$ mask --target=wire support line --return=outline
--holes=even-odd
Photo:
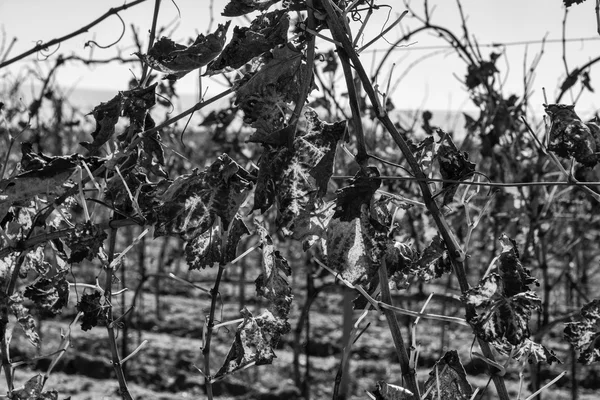
[[[550,39],[542,40],[544,39],[507,42],[495,42],[478,44],[478,47],[483,48],[495,48],[504,47],[521,46],[546,43],[545,44],[563,43],[563,38],[557,38],[555,39]],[[405,44],[397,46],[397,50],[436,50],[453,49],[454,47],[450,45],[441,45],[419,46],[411,44]],[[600,40],[600,36],[596,36],[590,37],[569,38],[564,40],[565,43],[598,41]],[[366,53],[383,52],[388,51],[388,48],[376,48],[374,49],[365,49],[362,53]]]
[[[581,186],[600,185],[600,182],[580,182],[558,181],[552,181],[544,182],[546,181],[532,182],[509,182],[505,183],[493,182],[480,182],[464,180],[465,181],[435,178],[419,179],[414,177],[398,176],[380,176],[375,179],[397,180],[402,181],[413,181],[411,182],[423,181],[429,183],[444,183],[490,187],[528,187],[551,186]],[[352,179],[354,176],[337,175],[332,177],[332,179]]]

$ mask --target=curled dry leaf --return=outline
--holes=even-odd
[[[351,181],[350,185],[337,191],[336,205],[334,214],[327,228],[327,238],[326,245],[328,266],[341,274],[342,278],[354,283],[369,281],[377,274],[377,266],[373,264],[376,258],[377,245],[375,228],[371,224],[370,207],[373,195],[381,183],[378,170],[373,167],[368,167],[364,172],[360,170]]]
[[[236,69],[241,67],[255,57],[261,54],[287,42],[287,34],[289,27],[289,16],[287,11],[282,9],[259,15],[254,19],[249,27],[234,27],[232,40],[225,47],[219,56],[207,66],[207,74],[212,75],[220,72],[225,69]]]
[[[376,390],[372,392],[367,392],[375,398],[375,400],[409,400],[413,399],[413,393],[406,389],[400,386],[386,383],[385,381],[378,381],[376,385]]]
[[[79,263],[85,259],[92,260],[97,256],[107,236],[106,232],[99,226],[94,224],[90,221],[76,225],[73,231],[69,232],[65,240],[66,245],[72,250],[68,261],[70,263]]]
[[[445,139],[437,151],[437,157],[440,167],[440,172],[443,179],[454,180],[463,180],[471,176],[475,170],[475,164],[468,160],[468,153],[459,151],[449,135],[444,135]],[[458,188],[458,183],[453,183],[443,182],[443,189],[444,191],[443,206],[451,202]]]
[[[429,378],[425,384],[425,390],[428,394],[422,399],[427,400],[447,399],[458,400],[470,400],[473,393],[472,388],[467,379],[466,373],[458,355],[458,351],[452,350],[446,353],[434,366],[432,370],[429,374]]]
[[[289,329],[289,324],[276,317],[270,311],[266,311],[261,315],[255,318],[245,307],[241,312],[245,320],[237,328],[234,341],[227,355],[223,365],[215,375],[216,379],[241,369],[253,362],[257,365],[271,364],[275,357],[274,346],[278,343],[279,337]]]
[[[235,215],[252,187],[251,178],[248,172],[240,166],[227,155],[223,154],[210,166],[203,173],[196,170],[189,174],[179,176],[159,198],[159,204],[156,210],[156,220],[155,237],[166,235],[177,235],[187,241],[205,233],[213,226],[217,217],[221,218],[225,231],[233,220]]]
[[[515,245],[507,236],[503,235],[501,241],[503,249],[499,258],[498,273],[493,273],[482,279],[479,285],[463,293],[463,301],[475,307],[476,313],[467,317],[468,322],[473,328],[478,337],[490,343],[499,351],[504,354],[509,353],[513,346],[520,346],[530,335],[528,323],[533,311],[540,309],[541,301],[535,292],[531,291],[528,285],[537,282],[522,265],[519,260]]]
[[[262,256],[262,269],[263,271],[255,281],[257,294],[269,300],[270,302],[269,309],[276,317],[287,320],[290,311],[291,303],[293,298],[292,289],[286,279],[286,277],[291,275],[292,271],[287,261],[275,247],[272,239],[267,230],[255,220],[255,225],[261,242]]]
[[[538,364],[543,362],[551,365],[553,362],[562,363],[562,362],[551,349],[549,349],[543,345],[535,342],[529,339],[525,339],[525,341],[515,349],[513,357],[514,359],[519,360],[526,358],[529,364]]]
[[[238,244],[242,237],[250,233],[248,229],[242,220],[236,216],[227,234],[227,239],[225,253],[223,255],[222,242],[218,226],[214,226],[207,231],[195,237],[186,244],[185,250],[186,260],[191,270],[202,269],[228,263],[235,258]]]
[[[77,310],[83,313],[81,321],[81,329],[85,331],[89,330],[98,325],[103,325],[107,323],[108,319],[108,310],[101,300],[103,296],[99,291],[95,291],[91,294],[85,293],[82,295],[80,300],[77,304]]]
[[[302,215],[306,216],[315,206],[326,193],[329,181],[332,175],[337,143],[344,135],[346,131],[346,121],[331,124],[322,122],[313,110],[305,111],[306,128],[299,131],[294,140],[292,150],[283,145],[276,147],[267,146],[261,158],[254,204],[254,208],[265,212],[276,200],[279,212],[278,225],[286,229]]]
[[[117,137],[122,144],[127,145],[134,138],[136,134],[145,130],[147,124],[149,129],[154,126],[154,122],[147,111],[156,104],[156,99],[155,92],[157,85],[156,83],[145,88],[138,88],[126,91],[120,92],[114,97],[106,103],[102,103],[94,108],[91,113],[96,122],[96,129],[91,134],[93,141],[79,143],[84,147],[93,155],[99,152],[100,148],[113,137],[115,133],[116,125],[122,115],[130,119],[130,124],[128,128]]]
[[[579,321],[571,322],[565,324],[564,335],[565,339],[573,345],[580,353],[578,362],[588,365],[600,361],[600,299],[596,299],[583,306],[580,313],[581,317]]]
[[[40,347],[40,338],[38,334],[35,321],[28,308],[23,305],[24,297],[20,292],[14,294],[8,298],[8,306],[17,319],[18,323],[31,343],[36,347]]]
[[[135,53],[141,60],[151,68],[167,74],[166,78],[170,80],[177,80],[193,70],[200,68],[206,65],[220,54],[225,43],[227,31],[231,21],[227,21],[224,25],[220,23],[216,31],[206,36],[200,34],[192,44],[188,46],[177,44],[167,37],[163,37],[154,44],[147,54]]]
[[[69,294],[69,284],[65,277],[67,271],[55,275],[51,278],[42,278],[35,282],[34,284],[27,286],[24,292],[24,296],[32,300],[41,311],[47,315],[57,315],[61,313],[63,308],[68,304]]]
[[[600,160],[600,131],[594,123],[592,127],[585,124],[576,113],[573,105],[557,104],[545,105],[545,111],[549,115],[551,122],[550,136],[548,148],[559,156],[564,158],[568,158],[572,157],[579,162],[590,167],[595,166]]]
[[[234,17],[244,15],[256,11],[263,11],[267,9],[272,5],[282,0],[231,0],[225,7],[221,15],[228,17]]]

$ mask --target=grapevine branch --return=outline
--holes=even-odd
[[[326,0],[322,2],[328,16],[328,25],[332,33],[333,38],[341,43],[343,47],[338,47],[338,52],[343,68],[347,86],[354,125],[356,132],[358,153],[356,159],[361,166],[367,162],[369,156],[366,150],[364,135],[362,128],[362,122],[360,118],[360,111],[352,74],[350,67],[350,59],[358,58],[353,48],[350,40],[341,23],[343,16],[337,15],[330,0]],[[403,376],[406,382],[407,389],[413,393],[413,398],[418,398],[419,391],[416,379],[416,372],[410,369],[409,362],[409,358],[404,343],[398,322],[393,312],[387,310],[384,311],[391,331]],[[382,301],[391,303],[391,297],[389,294],[389,287],[387,287],[387,297],[382,287],[387,285],[387,271],[384,261],[379,269],[380,281],[380,285],[382,288]],[[377,98],[371,98],[371,101],[379,102]],[[364,80],[361,79],[364,85]]]
[[[202,352],[204,360],[204,370],[206,391],[208,400],[213,400],[213,378],[210,371],[211,342],[215,324],[215,315],[217,302],[219,295],[219,289],[224,270],[227,264],[226,259],[227,252],[226,251],[228,229],[229,227],[224,228],[219,217],[221,235],[222,251],[217,273],[213,287],[210,292],[211,300],[209,315],[208,316],[205,327],[205,340],[203,344]]]
[[[86,32],[90,29],[111,16],[116,14],[122,11],[137,5],[146,1],[147,0],[136,0],[130,3],[127,3],[119,7],[109,9],[107,12],[95,20],[79,29],[62,37],[38,44],[29,50],[22,53],[4,62],[0,63],[0,69],[33,54],[60,43]]]
[[[329,26],[335,39],[341,42],[352,63],[375,110],[376,116],[388,131],[401,150],[418,182],[421,190],[423,199],[442,236],[450,254],[453,267],[457,277],[461,291],[465,291],[470,288],[463,263],[465,256],[456,238],[447,223],[433,197],[429,188],[425,182],[426,176],[411,151],[407,143],[402,137],[385,111],[379,104],[377,95],[359,58],[340,26],[336,22],[339,17],[334,11],[331,0],[322,1],[328,15]],[[496,374],[492,374],[492,379],[495,384],[500,400],[510,400],[503,378]],[[494,361],[494,357],[490,344],[478,338],[480,346],[485,357]],[[466,305],[467,318],[476,314],[473,306]],[[409,386],[409,390],[413,391]]]
[[[122,366],[117,343],[116,338],[113,321],[113,312],[111,300],[112,288],[112,283],[114,271],[113,261],[115,255],[116,239],[118,228],[114,227],[110,229],[109,238],[109,242],[108,257],[105,268],[106,279],[105,281],[104,294],[107,311],[107,330],[109,339],[109,343],[112,356],[112,361],[119,385],[120,393],[123,400],[133,400],[133,398],[129,391]]]
[[[149,53],[152,48],[154,44],[155,36],[156,32],[156,28],[160,6],[161,0],[155,0],[154,12],[153,16],[152,25],[149,38],[148,49],[147,53]],[[142,71],[142,75],[140,81],[141,87],[145,87],[149,76],[148,71],[148,63],[143,63]]]

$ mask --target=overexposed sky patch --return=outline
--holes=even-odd
[[[505,94],[522,93],[525,52],[530,63],[542,47],[536,42],[545,37],[550,41],[561,39],[564,8],[562,0],[461,0],[470,32],[477,39],[485,58],[492,51],[503,51],[504,55],[497,63],[504,81]],[[396,89],[392,98],[398,108],[407,109],[425,108],[458,110],[473,107],[460,81],[466,75],[466,66],[452,51],[443,48],[448,44],[430,32],[426,32],[411,38],[412,46],[396,48],[382,69],[378,78],[380,86],[386,86],[392,62],[396,64],[391,80]],[[9,58],[29,49],[39,41],[47,41],[69,33],[92,21],[112,7],[119,7],[124,1],[26,0],[1,0],[0,5],[0,38],[7,44],[14,36],[18,39],[11,52]],[[122,25],[118,18],[111,17],[89,31],[61,44],[46,62],[50,63],[59,54],[71,54],[102,59],[118,56],[129,57],[136,49],[133,43],[131,25],[136,25],[145,44],[151,24],[154,2],[149,0],[120,14],[126,25],[125,37],[110,49],[84,48],[86,41],[93,40],[102,45],[110,44],[120,36]],[[600,37],[596,30],[595,3],[590,0],[569,9],[565,36],[570,39],[588,38],[567,43],[566,51],[568,67],[572,69],[600,55]],[[171,1],[163,0],[158,24],[171,26],[173,40],[184,43],[198,33],[206,33],[210,22],[210,0],[175,0],[182,16]],[[117,91],[126,89],[132,73],[127,66],[116,63],[89,68],[74,62],[63,68],[57,78],[63,86]],[[554,99],[559,83],[566,75],[562,57],[562,43],[547,42],[537,71],[531,104],[542,109],[542,87],[546,88],[551,103]],[[432,22],[461,35],[460,17],[455,0],[431,0]],[[376,1],[376,5],[392,5],[391,14],[388,7],[381,7],[369,21],[362,44],[368,42],[405,9],[400,0]],[[389,44],[380,39],[360,56],[368,71],[378,65]],[[419,25],[415,18],[408,16],[385,36],[390,44],[401,37],[404,32]],[[577,108],[584,114],[600,109],[600,99],[594,94],[585,93],[580,99]],[[179,93],[196,94],[198,90],[197,77],[191,74],[178,83]],[[9,67],[13,77],[31,67],[33,59],[43,60],[42,55],[33,55]],[[214,0],[213,29],[228,19],[220,14],[228,0]],[[600,88],[600,63],[590,71],[592,86]],[[224,89],[219,83],[205,81],[209,96]],[[412,0],[411,7],[420,15],[423,11],[423,0]],[[516,42],[533,42],[529,44],[488,47],[492,44],[510,44]],[[245,18],[235,18],[232,24],[247,25]],[[318,49],[323,52],[332,46],[322,41]],[[336,78],[342,83],[341,71]],[[42,71],[48,67],[40,63]],[[570,101],[570,96],[565,96],[564,101]],[[0,70],[0,77],[7,70]]]

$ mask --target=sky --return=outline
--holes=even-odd
[[[470,33],[480,45],[482,54],[486,59],[491,51],[501,51],[504,55],[496,62],[504,82],[504,93],[522,93],[525,53],[529,64],[541,49],[540,39],[547,38],[542,59],[536,71],[531,104],[536,112],[544,111],[542,88],[546,89],[549,103],[554,102],[559,82],[566,76],[561,43],[563,21],[565,9],[561,0],[461,0]],[[394,62],[391,82],[395,90],[391,98],[398,109],[473,110],[462,81],[466,73],[466,65],[448,48],[448,44],[432,33],[423,33],[411,38],[409,46],[399,47],[393,51],[378,78],[380,86],[385,87]],[[109,8],[122,5],[124,1],[58,0],[0,0],[0,40],[6,44],[16,37],[10,56],[14,56],[34,46],[38,40],[47,41],[74,31],[105,13]],[[58,54],[77,54],[83,57],[108,58],[118,55],[129,57],[136,49],[133,45],[131,25],[137,26],[145,49],[152,20],[154,1],[148,1],[120,13],[126,25],[125,35],[118,44],[107,49],[83,47],[88,40],[94,40],[104,46],[117,40],[122,30],[121,21],[114,15],[86,32],[62,44],[44,61],[40,61],[37,68],[45,72]],[[590,0],[570,7],[566,24],[566,37],[571,40],[566,46],[567,65],[572,69],[600,55],[600,38],[596,28],[595,2]],[[161,3],[159,26],[169,25],[170,38],[184,44],[199,33],[206,33],[211,21],[210,0],[166,0]],[[56,81],[66,88],[103,90],[107,93],[127,89],[127,83],[133,75],[127,66],[116,63],[90,68],[74,62],[61,70]],[[409,14],[394,28],[360,55],[366,70],[372,70],[392,43],[410,28],[419,26],[418,20]],[[376,1],[380,5],[390,4],[394,8],[381,7],[369,21],[359,44],[368,42],[406,9],[400,0]],[[429,0],[432,22],[461,34],[461,21],[456,0]],[[600,98],[594,93],[586,93],[578,101],[576,109],[582,114],[591,114],[600,108]],[[13,77],[33,66],[32,61],[44,58],[40,55],[33,55],[0,71],[0,81],[7,71]],[[178,82],[178,91],[183,94],[198,95],[198,77],[191,74]],[[228,0],[214,0],[212,30],[228,19],[220,15]],[[203,79],[203,88],[209,97],[225,88],[219,83]],[[409,5],[416,14],[423,15],[423,0],[412,0]],[[600,78],[600,62],[590,72],[592,87]],[[320,40],[317,51],[325,51],[333,46],[328,42]],[[245,18],[234,18],[232,25],[247,25]],[[504,43],[510,45],[490,48],[491,43]],[[343,79],[340,71],[335,78],[341,86]],[[510,44],[515,42],[532,42],[528,44]],[[352,24],[355,33],[359,25]],[[563,101],[570,101],[568,94]]]

